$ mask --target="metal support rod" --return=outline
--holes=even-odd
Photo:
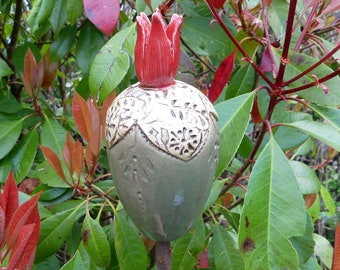
[[[172,268],[172,257],[170,241],[157,241],[156,244],[156,260],[157,270],[171,270]]]

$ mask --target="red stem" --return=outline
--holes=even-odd
[[[284,91],[283,92],[285,95],[288,94],[294,93],[299,91],[307,89],[311,87],[316,86],[324,82],[329,80],[334,77],[338,75],[340,75],[340,69],[337,70],[331,73],[326,76],[321,78],[314,82],[294,88]]]
[[[224,31],[244,57],[248,63],[250,63],[252,66],[256,71],[266,82],[271,88],[273,88],[273,84],[267,76],[263,72],[253,61],[242,47],[235,37],[232,34],[226,26],[221,18],[216,11],[211,2],[211,0],[206,0],[206,2],[214,18],[222,28]]]
[[[280,65],[278,73],[275,84],[275,88],[281,88],[282,86],[283,78],[284,76],[288,58],[290,43],[291,45],[292,32],[295,13],[297,2],[297,0],[290,0],[288,19],[286,24],[286,28],[284,44],[283,48],[282,55],[280,62]]]
[[[305,25],[304,26],[303,30],[295,47],[294,50],[296,52],[298,51],[306,34],[311,23],[315,12],[319,4],[319,2],[315,2],[309,15]]]
[[[340,49],[340,44],[339,44],[329,52],[317,62],[298,75],[287,81],[282,83],[282,87],[286,86],[299,79],[308,73],[313,70],[317,67],[322,64],[336,52]]]

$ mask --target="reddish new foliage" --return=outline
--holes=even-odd
[[[40,193],[19,206],[18,191],[13,173],[10,173],[5,185],[4,190],[0,194],[0,250],[2,251],[0,254],[0,268],[5,261],[7,262],[7,270],[22,270],[31,269],[35,258],[36,247],[38,243],[40,232],[40,219],[37,205]]]
[[[116,26],[118,22],[120,14],[120,0],[83,0],[84,8],[87,16],[89,20],[107,36],[109,36],[112,32]]]
[[[208,93],[208,97],[211,102],[213,103],[218,98],[227,82],[228,82],[230,77],[232,73],[232,70],[235,59],[236,51],[234,51],[234,52],[225,58],[217,69],[215,73],[215,75],[212,84]]]

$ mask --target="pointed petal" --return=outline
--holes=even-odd
[[[174,78],[168,77],[171,72],[173,61],[170,51],[171,51],[171,45],[169,41],[165,32],[164,22],[162,17],[160,17],[158,13],[154,13],[152,17],[152,22],[150,36],[149,41],[146,45],[145,55],[146,59],[144,63],[144,81],[140,81],[143,85],[153,87],[163,87],[172,84]]]
[[[145,58],[145,47],[148,42],[150,34],[151,28],[151,23],[145,13],[141,13],[141,15],[137,17],[137,30],[138,34],[135,49],[135,63],[136,73],[139,80],[142,81],[144,76],[143,73],[144,67],[143,69]]]
[[[183,21],[183,17],[176,14],[173,14],[170,22],[166,30],[167,37],[171,44],[171,52],[173,59],[173,72],[172,76],[175,78],[178,67],[180,59],[180,31]]]

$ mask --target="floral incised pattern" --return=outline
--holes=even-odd
[[[177,158],[184,160],[189,160],[197,154],[203,146],[209,134],[209,127],[216,124],[217,115],[213,107],[203,94],[196,89],[182,82],[176,82],[176,85],[167,88],[163,90],[155,90],[141,89],[138,84],[133,85],[118,96],[108,110],[106,122],[106,136],[109,148],[111,148],[121,140],[131,129],[135,124],[139,127],[145,137],[155,146],[167,153]]]

